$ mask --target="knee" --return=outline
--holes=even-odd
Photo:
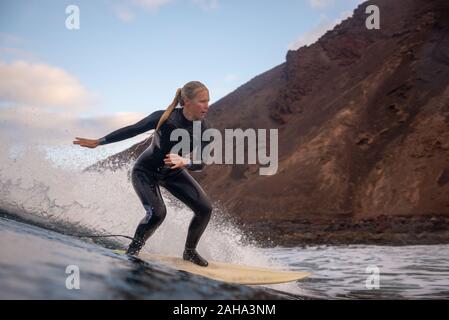
[[[212,204],[208,199],[207,201],[203,201],[198,207],[196,211],[197,211],[197,215],[198,214],[202,217],[209,219],[211,217],[212,211],[213,209]]]
[[[163,222],[166,216],[167,212],[166,207],[164,206],[160,206],[156,211],[155,209],[156,214],[155,215],[156,219],[159,224]]]
[[[167,211],[165,206],[161,206],[155,207],[148,205],[144,205],[144,206],[146,210],[146,215],[144,219],[145,221],[144,223],[161,224],[164,220],[166,216]]]
[[[145,179],[144,174],[142,171],[136,170],[134,167],[131,172],[131,181],[134,188],[138,194],[142,192],[143,192],[143,184],[145,183]]]
[[[133,167],[130,172],[130,174],[132,181],[136,180],[138,176],[142,174],[142,171],[138,169],[135,167]]]

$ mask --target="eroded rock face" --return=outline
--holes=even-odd
[[[344,21],[314,44],[286,54],[286,62],[254,78],[211,106],[208,117],[216,128],[279,128],[279,168],[277,174],[270,176],[260,176],[257,165],[211,165],[200,173],[193,173],[213,200],[217,200],[228,209],[229,213],[242,221],[287,220],[300,218],[309,221],[329,221],[341,219],[363,219],[381,216],[404,216],[449,215],[449,2],[445,0],[380,0],[375,3],[381,10],[381,30],[367,30],[365,26],[365,8],[371,1],[362,4],[356,9],[353,17]],[[139,153],[132,148],[115,158],[125,160]]]

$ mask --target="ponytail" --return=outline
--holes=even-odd
[[[205,85],[198,81],[192,81],[185,84],[183,88],[178,88],[176,92],[175,96],[171,104],[167,108],[161,116],[155,129],[150,136],[141,143],[136,149],[142,145],[144,146],[147,141],[154,135],[169,117],[178,104],[184,107],[184,98],[182,97],[186,97],[189,99],[193,99],[197,89],[203,89],[208,90]]]
[[[159,129],[162,125],[168,118],[172,112],[178,104],[179,103],[181,103],[181,105],[184,105],[180,102],[182,101],[182,97],[181,95],[182,89],[180,88],[178,88],[176,92],[176,94],[172,102],[161,116],[159,120],[156,128],[155,131],[158,131]]]

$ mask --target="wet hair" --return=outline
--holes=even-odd
[[[176,92],[175,96],[172,102],[161,116],[158,123],[155,131],[157,131],[160,127],[168,118],[177,105],[179,104],[184,107],[186,96],[190,100],[195,98],[197,91],[202,90],[208,90],[206,86],[202,83],[198,81],[191,81],[187,83],[181,88],[178,88]]]

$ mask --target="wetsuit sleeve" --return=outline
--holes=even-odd
[[[161,116],[164,112],[164,110],[160,110],[152,113],[135,124],[124,127],[110,133],[100,139],[100,145],[116,142],[130,138],[147,131],[156,128],[158,122]]]
[[[192,171],[196,171],[201,172],[204,167],[206,165],[202,160],[201,163],[195,164],[197,163],[193,163],[193,158],[192,160],[193,154],[191,154],[190,157],[190,163],[185,167],[188,169]],[[213,127],[209,120],[204,120],[203,125],[204,125],[204,129],[203,131]],[[201,140],[201,155],[202,153],[204,148],[209,144],[213,142],[213,140],[211,141],[205,141]]]

